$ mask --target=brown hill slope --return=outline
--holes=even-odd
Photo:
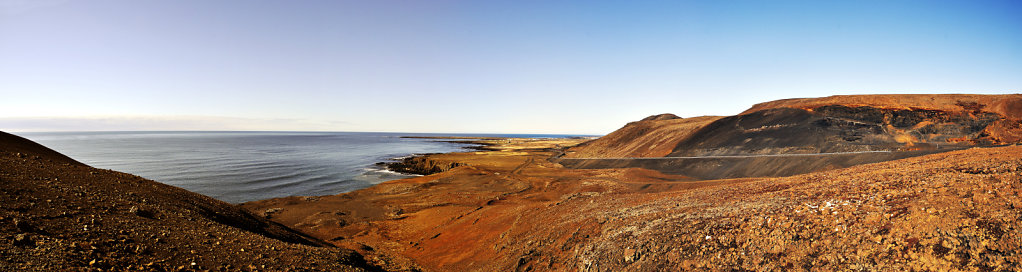
[[[181,189],[123,173],[89,167],[47,148],[20,137],[0,132],[0,254],[0,271],[150,270],[161,271],[216,269],[277,270],[313,269],[359,271],[366,267],[360,256],[350,251],[332,248],[323,242],[251,214],[233,205]]]
[[[587,158],[591,157],[602,158],[627,157],[662,157],[668,155],[679,142],[698,129],[722,117],[714,116],[706,116],[687,118],[679,118],[671,114],[649,116],[640,121],[632,122],[613,132],[597,139],[579,145],[566,150],[564,157],[571,158]]]

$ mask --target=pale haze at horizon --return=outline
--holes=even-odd
[[[683,117],[736,114],[756,103],[777,99],[845,94],[912,93],[1018,93],[1022,87],[1022,2],[1014,1],[620,1],[43,1],[0,0],[0,131],[131,130],[243,130],[605,134],[628,122],[653,114],[673,113]]]

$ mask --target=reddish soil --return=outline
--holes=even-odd
[[[93,168],[23,138],[0,132],[0,257],[0,271],[123,271],[127,270],[160,271],[297,271],[317,270],[358,271],[372,270],[356,252],[333,247],[326,243],[249,213],[233,205],[204,196],[128,174]]]
[[[384,183],[367,189],[341,195],[306,198],[293,197],[245,203],[243,207],[268,214],[272,219],[343,247],[353,248],[391,269],[420,269],[428,271],[671,271],[695,269],[724,270],[931,270],[1020,270],[1019,211],[1022,176],[1022,147],[1013,146],[964,150],[789,177],[700,181],[639,169],[574,170],[542,160],[552,152],[487,152],[434,155],[429,158],[463,162],[470,165],[433,175]]]
[[[419,269],[427,271],[614,271],[747,270],[1016,271],[1022,269],[1019,202],[1022,180],[1022,146],[975,148],[841,168],[824,167],[818,172],[786,177],[703,180],[638,168],[569,169],[548,160],[570,143],[521,140],[486,140],[495,151],[431,155],[419,160],[424,165],[460,165],[438,174],[388,182],[356,192],[312,198],[293,197],[244,203],[244,208],[339,246],[357,250],[374,263],[390,269]],[[890,101],[901,97],[853,98],[847,101],[820,102],[847,116],[818,116],[809,108],[795,107],[809,102],[777,102],[773,105],[791,105],[804,124],[819,124],[816,120],[846,121],[848,128],[857,128],[864,120],[892,126],[926,121],[890,116],[934,116],[953,128],[933,140],[959,132],[975,139],[989,136],[973,130],[986,128],[968,125],[992,113],[1002,120],[1013,120],[1011,96],[914,96],[900,105]],[[724,120],[720,117],[680,119],[661,115],[634,123],[601,139],[567,149],[568,156],[663,156],[694,135],[709,133],[708,125]],[[796,127],[770,125],[768,120],[795,120],[768,112],[757,127],[742,127],[741,133],[769,133],[777,128]],[[864,139],[882,144],[897,140],[884,129]],[[931,112],[905,104],[932,98]],[[849,142],[860,140],[855,135],[827,134]],[[786,113],[780,106],[760,106],[762,111]],[[699,143],[688,142],[692,147],[708,149]],[[762,165],[782,169],[791,165]]]

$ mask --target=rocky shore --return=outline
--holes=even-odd
[[[428,175],[447,171],[456,167],[465,165],[467,165],[461,162],[457,162],[441,161],[433,159],[429,156],[437,154],[420,154],[409,157],[393,162],[385,162],[377,163],[384,165],[388,170],[401,173],[421,175]]]

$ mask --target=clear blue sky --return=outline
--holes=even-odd
[[[604,134],[647,115],[670,112],[683,117],[736,114],[754,104],[775,99],[843,94],[906,93],[1018,93],[1022,85],[1022,1],[424,1],[92,1],[0,0],[0,130],[291,130]]]

